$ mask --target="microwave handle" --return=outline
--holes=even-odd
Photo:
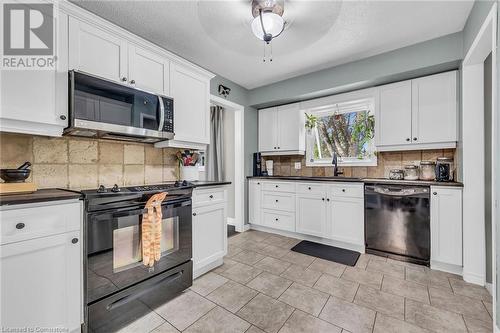
[[[158,131],[160,132],[164,131],[163,130],[165,119],[165,110],[163,100],[161,96],[158,96],[159,105],[160,113],[160,118]]]

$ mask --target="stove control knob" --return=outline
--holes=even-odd
[[[99,193],[106,193],[107,191],[107,190],[104,185],[100,185],[97,191]]]
[[[175,186],[176,187],[180,187],[181,186],[181,182],[179,181],[175,181],[174,187]]]
[[[188,184],[188,183],[185,179],[182,183],[182,186],[187,186]]]
[[[117,186],[119,185],[115,184],[114,185],[111,190],[113,192],[119,192],[122,190]]]

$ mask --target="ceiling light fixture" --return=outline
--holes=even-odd
[[[252,14],[254,18],[251,25],[252,31],[256,37],[265,42],[264,47],[264,56],[263,61],[266,62],[266,45],[269,45],[270,51],[270,61],[272,61],[272,48],[270,44],[272,40],[280,35],[283,31],[285,27],[285,22],[282,16],[284,11],[284,0],[252,0]]]

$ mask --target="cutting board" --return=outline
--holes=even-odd
[[[28,183],[22,182],[24,183],[0,183],[0,195],[14,194],[21,193],[31,193],[36,191],[37,189],[36,185],[33,183]]]

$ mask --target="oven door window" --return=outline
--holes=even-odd
[[[87,292],[88,302],[92,302],[119,290],[184,263],[190,260],[192,256],[192,240],[191,207],[190,202],[162,206],[162,220],[161,257],[152,268],[145,266],[142,261],[142,246],[141,242],[142,216],[146,210],[140,208],[121,210],[114,212],[102,212],[90,215],[86,221],[87,269]]]
[[[113,272],[119,272],[134,267],[138,265],[142,265],[142,234],[141,230],[142,214],[141,215],[118,217],[115,222],[117,226],[113,231]],[[179,250],[179,216],[162,218],[161,249],[161,258]]]

